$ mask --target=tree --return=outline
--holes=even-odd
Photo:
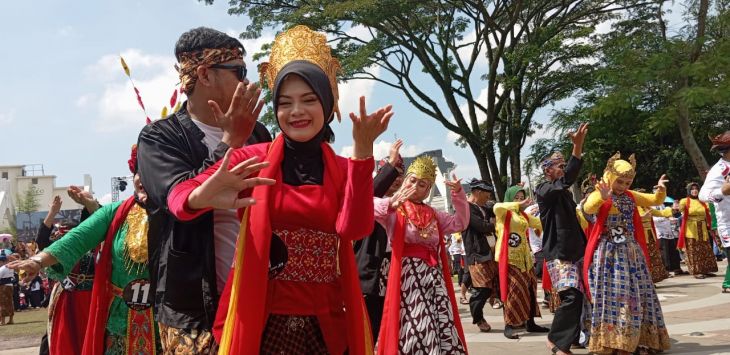
[[[327,33],[336,45],[336,54],[343,64],[343,79],[363,79],[372,80],[401,91],[416,108],[461,137],[459,143],[471,150],[478,164],[482,178],[493,183],[500,198],[508,184],[518,182],[521,176],[520,149],[536,127],[533,118],[536,111],[549,104],[567,97],[590,82],[595,65],[590,63],[596,51],[594,29],[600,23],[613,18],[623,11],[636,7],[649,6],[654,1],[554,1],[550,0],[530,1],[496,0],[448,1],[383,0],[253,1],[231,0],[230,14],[248,16],[252,22],[240,36],[246,39],[258,38],[264,28],[278,28],[302,24]],[[355,27],[364,28],[367,35],[359,35],[350,30]],[[379,68],[383,74],[374,76],[369,68]],[[423,83],[433,83],[435,90],[425,89]],[[478,99],[483,89],[486,99]],[[503,180],[506,175],[511,175],[511,181]],[[484,58],[487,64],[479,65]]]
[[[614,25],[616,30],[607,37],[604,45],[601,67],[597,72],[595,86],[582,94],[576,107],[559,112],[553,118],[550,125],[560,135],[583,121],[592,122],[587,143],[583,173],[601,173],[609,156],[618,151],[636,154],[638,165],[634,186],[650,189],[662,172],[670,176],[670,195],[684,196],[686,182],[700,180],[706,168],[710,144],[706,137],[726,130],[730,123],[727,74],[730,70],[730,44],[727,39],[730,11],[719,1],[713,13],[705,14],[706,28],[701,55],[693,61],[691,53],[696,52],[697,37],[691,31],[668,37],[660,8],[654,13],[644,8]],[[539,159],[542,147],[565,144],[562,140],[547,140],[540,145],[535,145],[529,160]],[[691,5],[686,28],[693,28],[697,16]],[[696,3],[697,11],[703,5]]]
[[[40,207],[40,203],[38,197],[42,194],[39,190],[35,185],[30,185],[25,191],[22,195],[17,195],[17,202],[16,211],[27,215],[29,221],[31,221],[32,213],[37,211]]]

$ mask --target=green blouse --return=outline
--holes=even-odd
[[[82,255],[91,250],[104,241],[108,229],[111,224],[115,214],[122,202],[117,202],[103,206],[82,223],[68,232],[64,237],[55,242],[44,250],[55,258],[59,263],[48,268],[48,276],[61,281],[70,272]],[[125,222],[117,232],[113,240],[111,281],[114,286],[123,289],[131,281],[142,278],[149,279],[149,273],[146,266],[127,261],[126,262],[130,268],[125,267],[125,260],[123,255],[127,226]],[[118,297],[114,297],[110,309],[109,317],[106,328],[109,333],[118,336],[125,336],[127,331],[127,316],[129,309],[125,302]]]

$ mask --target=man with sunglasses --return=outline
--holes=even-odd
[[[553,354],[570,354],[570,346],[578,340],[581,331],[580,324],[581,314],[583,310],[583,296],[581,283],[582,261],[586,245],[586,238],[576,215],[576,205],[570,189],[577,179],[581,168],[583,144],[588,131],[588,124],[584,123],[576,131],[569,134],[573,144],[572,154],[567,163],[559,152],[554,153],[545,158],[541,165],[546,180],[537,186],[535,193],[540,212],[540,217],[543,228],[543,252],[553,287],[559,293],[560,305],[556,311],[548,338],[547,344]]]
[[[165,353],[187,353],[204,354],[215,353],[217,347],[211,333],[219,297],[222,292],[232,263],[240,222],[235,210],[212,210],[191,222],[179,223],[167,210],[167,194],[179,183],[193,177],[222,158],[228,149],[272,140],[269,132],[257,119],[264,103],[259,100],[261,90],[246,79],[247,70],[243,58],[245,51],[238,40],[214,29],[199,27],[183,33],[176,43],[175,52],[182,91],[188,96],[180,111],[144,127],[138,139],[138,165],[143,185],[147,191],[150,222],[148,236],[150,279],[155,291],[155,317],[159,324],[161,342]]]

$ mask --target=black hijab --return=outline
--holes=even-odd
[[[288,75],[298,75],[309,85],[317,96],[323,108],[325,122],[320,132],[307,142],[297,142],[284,135],[285,144],[284,155],[282,162],[282,172],[283,182],[291,186],[310,185],[323,185],[324,165],[322,154],[321,142],[334,142],[334,134],[329,125],[333,118],[334,97],[327,75],[315,64],[302,60],[287,63],[280,71],[275,80],[273,96],[273,106],[275,115],[278,109],[278,100],[281,85]]]

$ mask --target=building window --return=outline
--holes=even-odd
[[[2,178],[4,179],[8,179],[8,172],[3,171],[2,174]]]
[[[38,184],[38,179],[36,178],[32,178],[31,183],[35,185]]]

